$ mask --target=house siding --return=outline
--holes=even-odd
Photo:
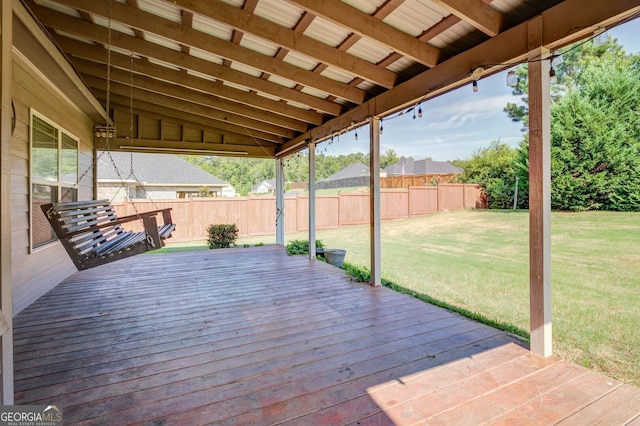
[[[16,127],[11,140],[12,152],[11,196],[12,248],[13,316],[17,314],[76,270],[60,243],[54,243],[30,252],[30,184],[29,147],[30,109],[34,109],[72,134],[79,138],[79,175],[88,170],[87,174],[80,183],[79,192],[79,199],[93,199],[93,171],[91,167],[93,160],[93,121],[56,90],[37,68],[37,64],[32,64],[18,51],[14,49],[13,60],[13,99],[16,115]]]

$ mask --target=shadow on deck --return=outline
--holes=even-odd
[[[502,332],[393,291],[352,282],[338,268],[300,256],[288,257],[282,247],[268,246],[258,248],[203,251],[170,254],[142,255],[75,274],[14,318],[16,404],[55,404],[63,408],[65,424],[169,424],[182,425],[221,424],[260,425],[283,423],[306,425],[363,424],[555,424],[640,424],[640,390],[559,359],[536,357]]]

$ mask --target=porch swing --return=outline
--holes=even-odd
[[[95,200],[51,203],[42,205],[41,209],[64,248],[78,270],[83,270],[149,251],[161,248],[176,226],[172,221],[170,208],[160,209],[139,213],[134,203],[135,214],[118,218],[110,200]],[[96,136],[106,137],[105,149],[77,180],[76,186],[92,167],[96,166],[102,155],[107,154],[124,188],[125,182],[109,150],[109,141],[116,133],[114,127],[108,124],[104,126],[96,126]],[[110,110],[111,30],[111,7],[109,7],[107,55],[107,84],[106,111]],[[142,222],[143,231],[138,232],[124,229],[122,225],[137,220]],[[131,81],[130,110],[130,132],[133,137],[133,81]],[[133,157],[131,157],[131,166],[128,178],[132,176],[144,190],[133,170]],[[133,56],[131,52],[130,56],[131,66],[130,73],[133,80]],[[162,215],[163,224],[159,226],[156,216]]]

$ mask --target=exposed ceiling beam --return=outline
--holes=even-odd
[[[225,67],[206,60],[201,59],[121,33],[117,33],[112,36],[112,46],[129,51],[145,57],[154,58],[181,68],[199,72],[217,79],[225,81],[266,93],[279,98],[298,103],[331,115],[339,115],[342,109],[339,104],[321,99],[286,87],[281,85],[242,73]],[[72,17],[30,4],[37,12],[40,20],[44,25],[80,36],[94,42],[101,43],[108,43],[107,29],[93,25]],[[93,48],[88,46],[87,49]]]
[[[204,132],[219,136],[220,138],[233,144],[250,145],[257,145],[272,148],[278,145],[272,142],[260,139],[243,134],[238,134],[199,122],[190,121],[183,118],[178,117],[174,114],[170,115],[139,109],[135,107],[131,110],[130,105],[121,104],[116,102],[112,102],[113,111],[117,111],[124,116],[128,116],[132,113],[136,116],[148,119],[156,120],[184,127],[190,129]],[[116,114],[116,125],[123,123],[117,114]],[[119,135],[126,135],[126,130],[120,128]]]
[[[469,70],[485,65],[487,69],[485,76],[510,67],[514,62],[525,61],[528,51],[527,21],[507,30],[488,40],[434,67],[364,103],[286,143],[276,150],[276,155],[281,156],[289,154],[303,148],[309,140],[318,141],[324,139],[337,132],[352,127],[352,123],[362,124],[370,116],[382,116],[412,105],[418,101],[440,95],[468,83],[471,79]],[[543,31],[543,45],[550,49],[556,49],[579,40],[591,34],[602,25],[606,26],[640,12],[640,6],[637,0],[622,0],[604,3],[599,0],[567,0],[542,13]]]
[[[178,141],[174,142],[163,140],[141,140],[135,139],[132,141],[125,138],[116,138],[109,141],[109,151],[146,152],[163,152],[177,154],[210,155],[214,155],[245,156],[255,158],[273,158],[274,148],[270,147],[260,147],[248,145],[239,145],[223,143],[201,142],[186,142]],[[96,150],[103,151],[108,148],[103,140],[96,140]]]
[[[174,97],[170,93],[160,94],[152,90],[136,87],[131,88],[128,84],[123,84],[112,79],[110,86],[110,93],[128,97],[133,99],[134,104],[139,101],[154,103],[165,107],[198,115],[214,123],[219,122],[226,126],[237,126],[236,132],[240,132],[242,128],[271,136],[262,136],[266,139],[278,142],[283,138],[289,139],[300,133],[291,130],[254,120],[238,115],[229,113],[195,102],[180,98]],[[104,90],[105,86],[105,80],[101,78],[83,74],[83,78],[93,91]]]
[[[486,34],[492,37],[499,34],[503,27],[505,19],[501,13],[487,4],[482,0],[436,0],[433,2],[438,3],[450,11],[452,14],[465,21]]]
[[[308,124],[299,121],[272,114],[260,109],[219,98],[211,93],[207,93],[197,90],[193,90],[182,81],[168,82],[150,78],[145,74],[132,73],[120,69],[112,68],[110,75],[111,80],[124,84],[132,84],[136,87],[171,97],[207,106],[229,114],[242,116],[260,122],[292,130],[298,132],[305,132],[308,128]],[[73,62],[76,69],[81,73],[102,79],[106,88],[107,69],[103,66],[91,61],[76,58]]]
[[[134,89],[135,102],[134,107],[142,111],[148,111],[160,114],[169,115],[182,118],[188,121],[204,124],[217,128],[223,131],[244,135],[277,143],[284,143],[285,139],[269,133],[244,127],[233,123],[229,123],[222,120],[213,120],[207,117],[208,110],[204,107],[184,109],[185,102],[181,102],[184,108],[180,108],[179,102],[170,100],[162,100],[159,96],[143,92],[138,89]],[[125,105],[130,103],[129,91],[127,87],[120,91],[116,86],[109,96],[113,102]],[[102,90],[93,88],[97,96],[102,99],[106,99],[106,92]]]
[[[383,45],[429,67],[435,66],[441,59],[441,52],[436,48],[390,26],[380,20],[365,13],[340,1],[296,0],[286,0],[290,3],[295,5],[312,14],[322,17],[346,28],[363,37],[370,38]]]
[[[221,98],[255,107],[273,113],[300,121],[317,125],[323,122],[324,115],[311,110],[306,110],[262,96],[225,85],[220,81],[215,81],[175,70],[140,59],[134,58],[131,65],[129,56],[115,52],[111,52],[111,61],[112,67],[118,67],[127,70],[133,66],[134,72],[146,75],[152,78],[160,79],[207,93],[212,93]],[[106,73],[107,51],[91,48],[85,43],[65,37],[58,36],[54,39],[71,58],[72,62],[85,59],[99,63],[104,67]]]
[[[391,71],[359,58],[353,56],[306,36],[300,32],[286,28],[253,14],[248,14],[243,10],[217,0],[204,2],[200,0],[174,0],[173,3],[194,12],[204,15],[233,27],[238,30],[263,38],[288,49],[296,51],[315,58],[327,64],[360,76],[365,79],[386,88],[393,87],[397,78],[396,74]]]
[[[313,88],[322,91],[353,103],[361,104],[365,97],[365,91],[328,78],[241,46],[229,41],[218,38],[133,7],[115,1],[111,8],[111,15],[113,20],[131,27],[173,40],[183,45],[197,48],[207,52],[251,67]],[[109,16],[109,6],[102,2],[88,2],[84,0],[57,0],[61,3],[94,14]],[[86,24],[87,21],[77,20]]]

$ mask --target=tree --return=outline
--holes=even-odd
[[[483,186],[488,198],[489,207],[499,209],[511,208],[513,205],[513,201],[516,178],[515,159],[517,155],[517,150],[498,140],[493,140],[488,147],[482,148],[475,151],[470,160],[463,161],[457,160],[452,163],[457,166],[463,168],[464,172],[460,179],[462,182],[479,184]]]
[[[380,156],[380,166],[383,170],[384,169],[394,164],[400,160],[400,156],[399,158],[397,154],[393,149],[388,149],[384,154]]]
[[[552,178],[552,208],[567,210],[640,210],[640,56],[626,54],[616,42],[611,40],[600,47],[587,42],[563,54],[564,61],[556,67],[557,83],[552,86],[553,103],[551,108]],[[528,187],[528,139],[525,135],[513,167],[520,178],[525,193]],[[504,111],[515,121],[521,121],[526,128],[528,124],[526,107],[508,104]],[[524,93],[527,88],[526,73],[518,69],[519,83],[514,93]],[[526,207],[523,203],[518,206]]]

